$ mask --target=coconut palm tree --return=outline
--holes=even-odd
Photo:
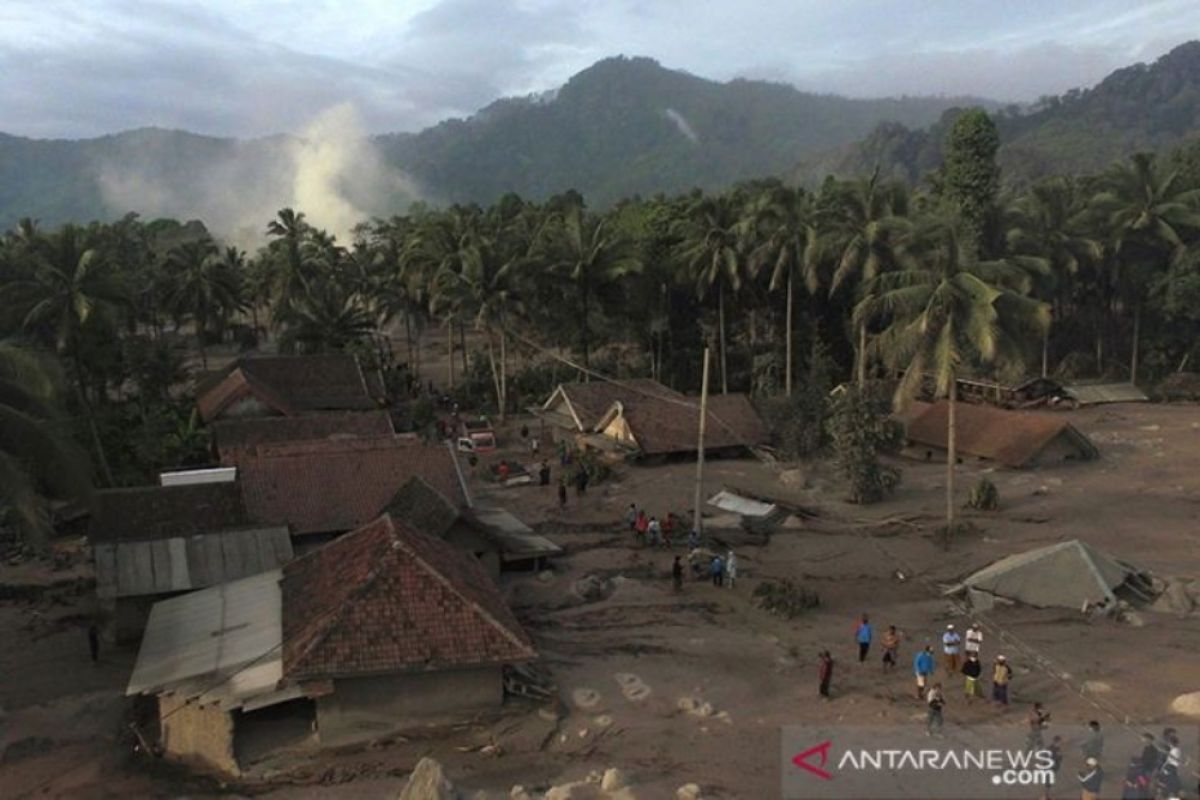
[[[887,325],[874,344],[888,365],[904,371],[896,396],[897,403],[903,403],[916,392],[927,374],[932,373],[937,395],[948,398],[946,505],[946,544],[955,530],[956,399],[957,379],[974,364],[1015,367],[1021,363],[1027,340],[1050,324],[1047,304],[1024,295],[1032,285],[1027,271],[1006,261],[975,261],[972,240],[952,223],[938,219],[919,232],[913,243],[898,253],[901,269],[877,275],[868,285],[866,295],[854,309],[854,322],[860,326],[878,320]]]
[[[1055,176],[1038,183],[1011,205],[1005,216],[1007,249],[1010,254],[1025,260],[1035,278],[1034,295],[1051,304],[1055,318],[1061,314],[1065,305],[1064,289],[1070,279],[1078,274],[1081,268],[1101,264],[1103,249],[1099,241],[1085,234],[1082,219],[1084,204],[1074,181],[1068,177]],[[1042,340],[1041,374],[1044,378],[1048,374],[1050,326]]]
[[[1137,382],[1142,309],[1154,270],[1164,263],[1177,261],[1187,250],[1181,235],[1188,229],[1200,230],[1200,215],[1195,208],[1200,190],[1184,186],[1177,170],[1167,171],[1158,166],[1152,153],[1137,153],[1127,161],[1117,163],[1105,174],[1103,191],[1094,198],[1094,207],[1101,215],[1109,235],[1114,264],[1118,271],[1117,279],[1133,317],[1133,326],[1130,365],[1130,382]]]
[[[274,321],[277,326],[283,322],[290,310],[292,303],[307,292],[311,278],[313,257],[310,245],[311,227],[305,219],[305,215],[290,208],[285,208],[277,212],[277,218],[268,222],[267,233],[273,240],[267,249],[271,257],[272,295]]]
[[[211,239],[201,239],[177,245],[168,253],[165,264],[168,277],[167,289],[164,299],[165,307],[178,318],[188,317],[193,321],[203,366],[207,370],[206,340],[211,332],[223,329],[231,316],[246,305],[241,269],[243,265],[241,255],[236,248],[228,248],[223,254]]]
[[[901,183],[880,181],[877,170],[870,178],[841,185],[834,198],[835,218],[832,226],[839,238],[838,261],[830,282],[830,296],[853,278],[860,289],[870,284],[881,273],[895,267],[897,242],[912,229],[907,216],[907,192]],[[856,384],[861,387],[865,384],[867,360],[867,322],[864,318],[856,327]]]
[[[31,351],[8,341],[0,341],[0,505],[8,510],[10,524],[14,525],[31,548],[44,554],[48,549],[51,527],[46,499],[85,499],[91,492],[90,471],[86,454],[79,449],[69,435],[58,406],[59,382],[51,364]]]
[[[365,306],[361,295],[333,280],[326,280],[315,286],[303,296],[293,300],[292,310],[279,337],[279,346],[282,351],[310,354],[342,351],[353,344],[370,339],[376,330],[375,321]]]
[[[801,282],[811,295],[817,291],[820,281],[819,268],[822,256],[822,243],[818,230],[812,197],[801,189],[779,186],[763,192],[754,202],[751,210],[755,225],[761,229],[762,243],[751,252],[750,267],[753,274],[767,266],[771,269],[769,291],[785,290],[785,394],[790,397],[792,392],[795,283]]]
[[[642,267],[628,241],[619,236],[603,218],[586,214],[581,203],[568,203],[565,209],[555,215],[546,231],[550,240],[547,253],[550,270],[566,279],[574,288],[578,304],[579,340],[583,365],[589,368],[591,335],[590,323],[593,297],[601,287],[639,271]]]
[[[736,294],[741,287],[748,264],[748,220],[740,197],[733,193],[713,196],[701,196],[690,205],[678,225],[677,234],[680,238],[679,257],[687,274],[695,283],[697,297],[703,299],[715,292],[717,296],[719,349],[721,371],[722,393],[728,393],[726,346],[726,297]]]

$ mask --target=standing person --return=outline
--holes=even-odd
[[[1149,783],[1153,785],[1154,777],[1158,770],[1160,761],[1160,753],[1155,743],[1153,735],[1148,732],[1142,734],[1143,746],[1140,757],[1140,761],[1143,773]]]
[[[650,545],[657,548],[661,542],[661,526],[656,516],[651,516],[647,525],[647,531]]]
[[[927,736],[940,736],[943,725],[943,711],[945,700],[942,690],[942,686],[939,682],[934,684],[927,693],[926,700],[928,710],[927,715],[926,732]]]
[[[1125,774],[1121,798],[1125,800],[1148,800],[1152,797],[1150,784],[1142,770],[1142,763],[1139,755],[1134,755],[1130,760]]]
[[[855,632],[855,640],[858,647],[858,662],[863,664],[868,654],[873,635],[873,630],[868,618],[868,615],[864,613],[856,625]]]
[[[724,577],[724,562],[720,555],[714,555],[710,563],[710,571],[713,585],[719,587],[723,587]]]
[[[90,656],[92,663],[94,664],[98,663],[100,647],[98,628],[94,621],[88,626],[87,634]]]
[[[675,528],[675,515],[669,510],[662,525],[662,531],[664,543],[667,548],[672,547],[672,538]]]
[[[1057,785],[1059,771],[1060,771],[1063,759],[1061,736],[1055,735],[1052,740],[1047,750],[1050,756],[1050,769],[1051,775],[1049,780],[1043,783],[1042,800],[1049,800],[1050,787]]]
[[[954,624],[948,624],[942,638],[943,652],[945,668],[948,675],[954,675],[958,674],[960,666],[961,637],[955,629]]]
[[[895,625],[889,625],[887,629],[881,638],[881,646],[883,651],[882,658],[882,666],[885,671],[889,671],[894,669],[897,663],[898,657],[898,649],[900,638]]]
[[[993,684],[992,699],[997,705],[1008,706],[1008,692],[1013,672],[1004,655],[998,655],[994,666],[992,680]]]
[[[829,650],[825,650],[820,653],[819,672],[819,695],[826,700],[830,699],[830,685],[834,668],[834,661]]]
[[[687,539],[687,547],[689,551],[694,551],[700,547],[701,538],[699,533],[694,527],[690,529]]]
[[[1086,758],[1093,758],[1099,761],[1103,756],[1104,739],[1101,729],[1100,722],[1093,720],[1088,723],[1088,733],[1080,747],[1082,755]]]
[[[974,653],[981,659],[982,655],[983,632],[979,622],[973,622],[965,632],[964,651],[966,655]]]
[[[536,459],[539,453],[540,444],[539,440],[535,435],[529,440],[531,456]]]
[[[680,556],[676,555],[673,562],[672,571],[673,589],[675,593],[681,592],[683,587],[683,582],[684,570]]]
[[[735,582],[737,577],[738,561],[734,551],[728,550],[725,566],[725,572],[729,588],[734,588]]]
[[[1084,768],[1077,773],[1081,789],[1081,800],[1098,800],[1103,778],[1103,771],[1099,765],[1098,759],[1091,757],[1086,759]]]
[[[551,475],[551,468],[548,461],[544,459],[541,463],[541,466],[539,472],[539,482],[541,486],[549,486]]]
[[[635,537],[640,545],[644,545],[646,541],[649,523],[644,510],[638,510],[635,522]]]
[[[626,511],[625,518],[629,532],[636,535],[636,527],[638,516],[638,511],[636,506],[634,503],[630,503],[629,509]]]
[[[1040,702],[1035,702],[1032,707],[1027,718],[1028,731],[1027,735],[1026,750],[1037,751],[1044,748],[1043,732],[1049,723],[1050,715]]]
[[[916,683],[916,694],[918,701],[925,698],[928,681],[934,670],[934,660],[931,646],[927,645],[914,656],[913,666]]]
[[[576,485],[577,493],[580,497],[585,494],[589,481],[589,477],[587,472],[582,463],[581,462],[576,472]]]
[[[968,653],[962,668],[962,672],[964,676],[964,689],[966,697],[970,701],[984,696],[980,685],[980,679],[982,672],[982,665],[976,653]]]
[[[567,503],[567,480],[564,475],[560,480],[558,486],[558,499],[560,508],[565,508]]]
[[[497,474],[500,484],[506,482],[510,474],[510,469],[507,463],[507,461],[502,459],[497,468]]]

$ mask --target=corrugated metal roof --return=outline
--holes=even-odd
[[[274,569],[291,560],[293,553],[287,526],[228,530],[185,537],[151,540],[98,543],[93,547],[96,569],[97,595],[106,598],[149,595],[198,589]]]
[[[1065,391],[1082,405],[1124,402],[1147,402],[1150,398],[1135,385],[1130,383],[1077,383],[1064,386]]]
[[[274,692],[282,676],[282,632],[281,569],[274,570],[158,602],[153,606],[126,695],[173,691],[187,699],[200,698],[202,702],[219,702],[225,708],[237,707],[247,699]]]
[[[765,517],[775,513],[779,507],[775,505],[744,497],[726,490],[722,490],[707,500],[707,503],[723,510],[732,512],[742,516],[757,517]]]
[[[537,534],[525,523],[505,509],[497,507],[476,507],[467,512],[466,516],[481,526],[499,545],[502,558],[506,560],[556,555],[562,553],[562,548],[547,538]]]

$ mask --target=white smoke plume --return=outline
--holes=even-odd
[[[671,108],[664,109],[665,116],[673,122],[681,134],[694,143],[699,143],[699,136],[684,116],[679,112]]]
[[[182,134],[145,130],[126,138],[120,151],[107,154],[98,166],[98,179],[106,203],[116,214],[134,210],[146,218],[165,217],[202,220],[213,234],[242,247],[253,248],[264,242],[266,225],[283,206],[304,212],[309,222],[336,235],[341,242],[348,243],[352,228],[372,216],[402,213],[420,194],[414,182],[399,170],[389,166],[362,127],[358,114],[351,104],[340,104],[318,113],[298,137],[281,137],[235,142],[205,139],[181,143]]]

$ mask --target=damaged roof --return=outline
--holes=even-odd
[[[470,500],[454,452],[447,443],[426,444],[411,434],[367,438],[337,439],[264,445],[238,453],[239,480],[249,514],[259,524],[289,524],[295,534],[344,531],[354,529],[377,517],[411,478],[420,477],[458,508],[467,506]]]
[[[1060,415],[998,409],[993,406],[958,402],[955,406],[956,424],[956,448],[962,454],[995,460],[1009,467],[1024,467],[1036,463],[1042,452],[1057,439],[1083,461],[1098,458],[1098,452],[1093,443]],[[949,404],[944,400],[933,404],[914,402],[898,416],[905,425],[907,441],[918,445],[945,450],[947,446],[947,428]]]
[[[280,415],[291,416],[320,411],[362,411],[378,409],[385,395],[382,379],[377,371],[363,369],[355,356],[342,353],[316,355],[269,355],[243,356],[202,382],[197,388],[197,406],[203,420],[211,421],[239,402],[252,398]]]
[[[544,411],[562,413],[558,410],[564,406],[579,432],[591,432],[615,402],[622,401],[631,403],[635,400],[652,396],[682,398],[681,394],[653,379],[638,378],[617,381],[599,380],[586,383],[561,383],[542,407]]]
[[[282,573],[283,671],[288,678],[333,677],[454,668],[521,662],[536,658],[534,647],[478,561],[443,541],[418,533],[386,513],[372,522],[287,565]]]
[[[973,574],[946,593],[956,593],[971,589],[1007,598],[1038,607],[1056,607],[1081,608],[1085,602],[1096,602],[1113,598],[1113,590],[1125,582],[1136,571],[1079,540],[1071,540],[1006,557]]]
[[[386,410],[358,412],[334,412],[296,416],[265,417],[217,420],[211,426],[214,442],[222,463],[236,463],[232,450],[280,442],[380,436],[392,435],[394,431],[390,416]]]
[[[149,486],[96,491],[88,534],[90,542],[143,541],[201,534],[224,529],[250,526],[253,522],[246,509],[240,489],[234,481],[165,486]]]
[[[641,397],[615,403],[596,426],[596,431],[600,432],[619,419],[623,419],[641,453],[651,456],[696,451],[699,422],[699,398],[681,396],[677,399]],[[709,395],[705,439],[705,450],[762,445],[769,441],[769,435],[765,425],[746,394]]]

